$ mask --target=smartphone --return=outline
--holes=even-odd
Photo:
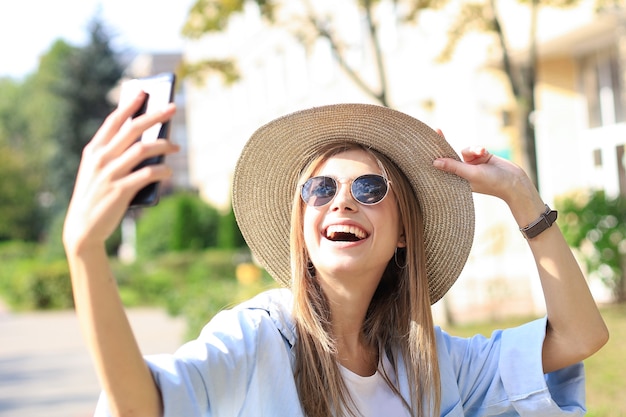
[[[136,97],[139,91],[143,91],[147,94],[141,107],[131,118],[138,117],[143,114],[152,112],[163,108],[173,101],[176,77],[173,73],[167,72],[156,75],[124,81],[121,85],[119,103],[123,103]],[[130,204],[130,208],[153,206],[158,203],[159,197],[159,182],[154,182],[149,184],[140,190],[132,200]],[[163,139],[169,139],[170,129],[170,122],[169,120],[164,123],[159,123],[146,130],[137,140],[146,142],[155,141],[160,138]],[[134,168],[134,171],[148,165],[162,163],[164,159],[163,155],[146,159]]]

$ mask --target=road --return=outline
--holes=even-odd
[[[92,416],[100,389],[86,346],[82,338],[74,311],[11,313],[0,304],[0,417],[83,417]],[[182,342],[186,323],[181,319],[174,319],[159,309],[132,309],[127,313],[141,349],[144,354],[173,352]]]

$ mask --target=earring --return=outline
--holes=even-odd
[[[401,265],[398,260],[398,255],[399,249],[404,249],[406,248],[402,248],[396,247],[395,251],[394,252],[394,261],[396,265],[399,269],[403,269],[406,268],[407,264],[406,255],[406,250],[401,255],[401,256],[404,255],[404,265]]]
[[[308,260],[307,263],[307,270],[308,278],[314,278],[315,276],[315,268],[311,260]]]

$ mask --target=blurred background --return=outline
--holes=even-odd
[[[348,0],[284,0],[85,1],[21,2],[0,5],[0,320],[0,416],[89,415],[99,390],[75,321],[69,276],[61,241],[61,229],[82,149],[116,103],[115,91],[121,80],[175,70],[178,76],[177,111],[170,138],[181,145],[181,153],[166,159],[176,174],[161,188],[161,202],[154,208],[130,211],[107,245],[122,295],[145,352],[169,351],[196,334],[215,312],[276,284],[254,263],[238,230],[230,205],[231,177],[235,162],[248,137],[261,125],[290,111],[339,102],[373,103],[398,109],[442,130],[455,150],[478,144],[525,167],[547,204],[559,210],[559,223],[585,272],[612,334],[608,346],[587,361],[589,416],[626,416],[626,402],[620,394],[626,386],[622,354],[626,331],[626,2],[619,0]],[[513,325],[546,313],[532,255],[504,203],[475,195],[477,224],[474,245],[465,270],[451,292],[433,307],[437,323],[460,335]],[[41,360],[56,349],[64,353],[56,359]]]

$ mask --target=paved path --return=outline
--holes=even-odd
[[[0,417],[83,417],[92,416],[100,390],[90,358],[80,332],[74,311],[23,313],[18,314],[8,313],[0,304]],[[129,318],[141,348],[144,354],[173,352],[182,342],[185,326],[183,320],[169,317],[163,311],[152,309],[134,309],[129,311]]]

